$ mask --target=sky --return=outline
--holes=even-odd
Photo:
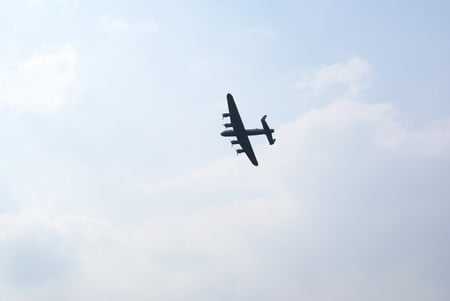
[[[9,301],[154,300],[347,300],[450,300],[450,292],[450,90],[450,1],[269,1],[169,1],[0,0],[0,299]],[[227,138],[220,137],[228,92],[233,94],[247,127],[259,127],[261,116],[267,114],[277,142],[271,147],[263,136],[251,140],[260,165],[256,168],[243,156],[236,156]]]

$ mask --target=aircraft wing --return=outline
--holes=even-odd
[[[257,167],[258,163],[247,134],[243,123],[236,105],[232,95],[227,93],[227,101],[229,110],[230,120],[236,135],[237,140],[240,145],[242,149],[246,154],[250,161]]]

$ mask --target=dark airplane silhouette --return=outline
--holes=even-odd
[[[223,118],[230,117],[230,123],[224,123],[225,128],[233,128],[229,130],[225,130],[220,134],[225,137],[236,137],[236,140],[232,140],[231,143],[233,145],[239,144],[242,148],[236,150],[237,154],[245,153],[254,166],[258,166],[258,162],[256,158],[255,154],[253,150],[248,136],[261,135],[266,135],[270,145],[274,144],[276,140],[272,137],[272,133],[274,133],[274,129],[270,129],[266,121],[267,115],[264,115],[261,120],[262,125],[264,129],[245,129],[245,128],[236,105],[232,95],[227,93],[227,101],[228,105],[229,113],[222,113]]]

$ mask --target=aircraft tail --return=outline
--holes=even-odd
[[[266,136],[270,145],[273,145],[275,143],[276,139],[273,138],[272,133],[274,133],[274,129],[270,129],[270,128],[267,123],[266,120],[267,115],[264,115],[261,120],[261,122],[263,126],[265,133]]]

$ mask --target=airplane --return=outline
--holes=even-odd
[[[264,129],[246,129],[243,123],[233,97],[230,93],[227,94],[228,112],[222,114],[222,119],[226,118],[230,118],[230,122],[224,124],[225,129],[221,134],[221,136],[228,137],[235,137],[235,140],[230,141],[232,146],[236,145],[240,145],[241,148],[236,150],[237,155],[245,153],[253,165],[258,166],[258,162],[249,140],[249,136],[262,135],[266,135],[267,138],[270,145],[273,145],[275,143],[276,139],[273,138],[272,133],[274,133],[274,129],[270,129],[266,121],[267,115],[264,115],[261,120],[262,125]]]

